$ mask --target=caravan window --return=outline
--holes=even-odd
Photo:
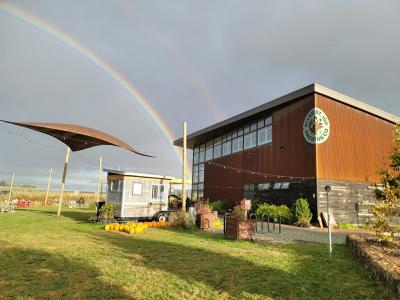
[[[152,199],[157,200],[162,200],[164,198],[165,194],[165,189],[164,185],[161,185],[156,184],[152,185]]]
[[[159,198],[161,201],[164,197],[165,192],[164,191],[164,187],[165,189],[164,185],[160,185],[159,188],[160,189],[159,192]]]
[[[142,193],[142,183],[134,182],[133,184],[132,191],[132,195],[141,195]]]
[[[152,199],[158,199],[158,185],[153,185],[152,188]]]
[[[118,180],[114,180],[112,181],[111,182],[111,191],[119,191],[119,189],[120,181]]]

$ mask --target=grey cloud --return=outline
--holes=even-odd
[[[182,120],[189,120],[189,131],[197,130],[223,118],[233,115],[310,83],[317,82],[400,116],[400,107],[397,97],[397,89],[400,72],[398,32],[400,21],[397,16],[400,6],[396,1],[183,1],[72,1],[16,1],[12,3],[56,26],[95,51],[137,87],[164,119],[174,136],[180,137]],[[92,149],[71,157],[70,189],[77,187],[95,190],[95,181],[91,178],[97,174],[97,159],[102,155],[106,164],[125,169],[179,176],[180,166],[172,146],[167,143],[157,127],[140,106],[121,86],[86,58],[60,41],[0,10],[0,117],[5,119],[78,123],[100,129],[115,135],[141,150],[158,155],[156,160],[140,158],[110,147]],[[0,129],[0,179],[8,179],[14,168],[26,183],[45,184],[47,171],[51,166],[60,174],[65,150],[63,144],[25,129],[12,129],[46,145],[30,144],[23,138]]]

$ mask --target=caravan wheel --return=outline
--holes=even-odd
[[[157,221],[162,222],[166,222],[167,220],[167,216],[164,214],[159,214],[157,217]]]

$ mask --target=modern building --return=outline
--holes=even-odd
[[[245,197],[271,203],[291,205],[298,197],[307,198],[310,203],[314,216],[326,210],[326,197],[325,186],[331,185],[330,202],[336,221],[355,223],[357,218],[356,205],[358,202],[360,221],[364,221],[368,215],[368,209],[374,200],[373,193],[375,183],[379,182],[379,170],[388,166],[388,155],[392,145],[392,133],[394,124],[400,121],[398,117],[317,84],[312,84],[305,87],[215,124],[190,134],[187,138],[188,148],[193,149],[192,199],[205,198],[212,200],[226,199],[234,203]],[[182,138],[173,142],[177,146],[182,146]]]

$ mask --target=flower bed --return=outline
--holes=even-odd
[[[394,242],[390,244],[385,243],[374,238],[370,238],[354,235],[350,235],[348,238],[348,243],[352,246],[352,251],[356,258],[371,272],[373,277],[384,282],[388,288],[392,290],[396,296],[396,299],[400,297],[400,242]]]

